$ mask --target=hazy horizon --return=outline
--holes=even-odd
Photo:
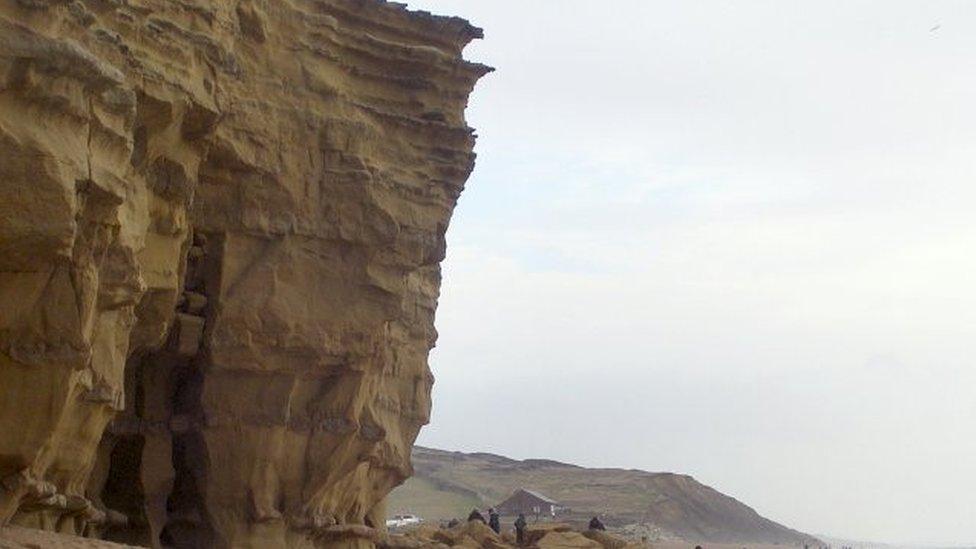
[[[830,545],[836,549],[840,549],[843,545],[856,545],[855,549],[868,549],[872,547],[899,549],[970,549],[976,547],[976,543],[962,542],[916,541],[912,542],[885,540],[861,539],[849,538],[827,532],[803,532],[817,537],[822,541]],[[488,450],[470,449],[461,451],[455,448],[442,448],[416,443],[413,448],[420,447],[429,450],[448,452],[459,452],[470,455],[493,455],[503,458],[514,459],[518,461],[541,460],[551,461],[572,466],[579,466],[578,464],[567,461],[554,460],[547,456],[528,456],[517,458]],[[653,474],[661,473],[687,474],[681,471],[649,471],[622,466],[616,467],[611,466],[591,465],[586,468],[592,470],[606,469],[635,470]],[[725,494],[748,506],[749,502],[741,501],[732,494]],[[787,524],[783,526],[792,527]],[[547,493],[543,495],[551,495]]]
[[[478,163],[452,220],[437,323],[440,339],[430,358],[435,378],[433,422],[423,430],[417,444],[452,450],[488,451],[516,458],[549,458],[583,465],[683,472],[751,506],[764,516],[805,532],[880,542],[952,545],[976,544],[976,469],[966,459],[976,455],[976,372],[968,355],[976,336],[976,258],[976,188],[970,183],[976,166],[976,2],[891,0],[700,2],[638,0],[534,2],[454,0],[409,0],[409,7],[463,17],[485,30],[486,38],[469,45],[465,57],[498,68],[479,83],[470,102],[467,121],[478,130]]]

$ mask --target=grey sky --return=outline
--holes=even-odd
[[[478,165],[452,222],[432,365],[436,376],[434,417],[418,442],[448,449],[491,451],[517,457],[547,457],[581,464],[685,472],[755,507],[760,513],[808,532],[896,542],[976,543],[976,289],[976,185],[976,1],[754,1],[410,0],[410,7],[466,17],[486,30],[486,40],[470,45],[466,56],[499,68],[479,85],[469,107],[469,122],[479,130]]]

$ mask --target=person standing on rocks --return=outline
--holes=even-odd
[[[468,516],[468,522],[476,520],[483,522],[481,523],[486,523],[484,516],[480,512],[476,507]]]
[[[524,542],[524,533],[527,523],[524,514],[520,513],[514,523],[515,528],[516,532],[516,543],[521,546]]]
[[[500,534],[500,518],[498,512],[493,508],[489,508],[488,512],[489,514],[489,518],[488,525],[496,534]]]

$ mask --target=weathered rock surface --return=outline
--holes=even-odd
[[[624,537],[604,531],[591,529],[582,533],[582,535],[600,544],[605,549],[622,549],[626,547],[636,545],[624,538]]]
[[[380,549],[444,549],[450,547],[472,549],[515,549],[519,547],[530,549],[635,549],[647,548],[646,544],[632,542],[615,535],[591,530],[583,532],[574,531],[568,524],[543,522],[528,524],[522,545],[516,543],[510,532],[498,535],[481,521],[468,521],[449,528],[440,528],[427,524],[419,526],[398,534],[381,534],[377,541]]]
[[[463,119],[467,96],[487,67],[463,61],[460,50],[481,32],[461,19],[435,17],[376,0],[0,0],[0,515],[0,522],[143,545],[191,547],[369,546],[384,518],[383,497],[411,473],[410,446],[429,416],[431,382],[426,355],[436,339],[433,323],[447,223],[473,163],[474,135]]]
[[[95,539],[88,538],[14,526],[0,527],[0,549],[124,549],[134,547]]]
[[[570,548],[593,549],[603,549],[603,545],[577,532],[562,532],[554,531],[548,533],[535,544],[541,549],[552,548]]]

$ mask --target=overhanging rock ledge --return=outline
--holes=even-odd
[[[366,547],[375,542],[384,519],[384,496],[411,473],[410,448],[429,415],[432,378],[426,358],[437,337],[433,325],[448,221],[474,163],[474,135],[463,119],[468,94],[489,68],[463,60],[461,50],[482,32],[462,19],[439,17],[377,0],[0,0],[0,522],[139,545],[185,547]]]

